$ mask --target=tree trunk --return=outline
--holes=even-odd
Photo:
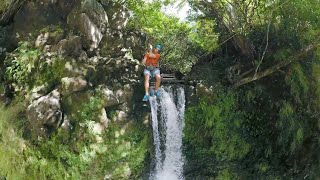
[[[22,6],[26,1],[27,0],[13,0],[8,7],[4,12],[0,12],[1,13],[0,24],[2,26],[3,26],[7,25],[16,13]]]
[[[308,45],[307,47],[300,50],[294,55],[290,56],[287,60],[283,61],[282,61],[271,67],[263,71],[251,76],[240,80],[234,84],[234,87],[238,87],[242,85],[246,84],[259,79],[263,77],[267,76],[277,71],[281,68],[286,66],[292,63],[292,62],[300,60],[301,57],[310,52],[316,49],[320,44],[319,39],[317,39],[316,43]]]

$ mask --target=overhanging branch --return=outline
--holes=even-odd
[[[319,37],[316,42],[316,43],[308,45],[308,46],[300,50],[295,54],[289,57],[286,61],[282,61],[271,67],[265,70],[260,72],[255,75],[249,76],[251,77],[244,78],[238,81],[234,84],[234,87],[238,87],[242,85],[246,84],[259,79],[263,77],[267,76],[279,70],[279,69],[288,65],[295,61],[298,61],[301,57],[310,52],[316,49],[320,44]]]
[[[0,16],[0,24],[1,26],[5,26],[16,13],[22,6],[27,0],[13,0],[10,4],[8,8],[2,12],[2,14]]]

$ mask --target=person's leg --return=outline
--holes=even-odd
[[[145,74],[144,77],[144,82],[145,92],[148,96],[149,92],[149,83],[150,75],[149,74]]]
[[[155,88],[156,92],[160,86],[161,81],[161,77],[160,74],[156,74],[155,77],[156,79]]]
[[[149,99],[149,81],[151,74],[149,70],[145,69],[144,72],[144,80],[145,94],[143,98],[143,101],[148,101]]]
[[[161,80],[160,71],[158,68],[153,71],[155,72],[153,72],[156,79],[155,88],[155,96],[159,97],[160,95],[159,91],[158,90],[160,86]]]

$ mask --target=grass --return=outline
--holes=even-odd
[[[18,115],[21,111],[23,107],[21,104],[17,104],[6,109],[2,104],[0,107],[0,176],[6,177],[10,179],[16,178],[15,179],[23,178],[19,176],[25,173],[24,163],[24,158],[23,153],[27,147],[25,142],[22,137],[21,132],[13,127],[18,124],[16,120],[18,119]]]

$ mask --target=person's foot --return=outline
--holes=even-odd
[[[157,98],[159,98],[160,97],[160,93],[161,92],[157,91],[154,93]]]
[[[149,99],[149,95],[144,95],[142,102],[143,101],[148,101]]]

